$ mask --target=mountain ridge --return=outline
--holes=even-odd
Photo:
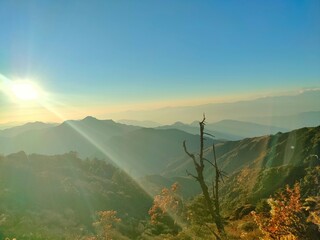
[[[261,97],[253,100],[245,100],[232,102],[216,103],[211,103],[194,106],[181,106],[140,111],[130,111],[107,114],[114,119],[122,119],[130,115],[132,119],[139,120],[147,119],[159,121],[167,123],[175,122],[178,114],[179,118],[185,122],[190,122],[194,121],[194,116],[202,116],[203,113],[206,113],[206,117],[212,121],[216,122],[225,119],[230,119],[250,121],[257,117],[267,117],[298,114],[302,112],[320,111],[319,105],[317,103],[320,98],[320,89],[314,89],[310,90],[306,90],[302,92],[289,95]],[[293,130],[294,128],[289,129]]]

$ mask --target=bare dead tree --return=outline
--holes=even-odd
[[[214,142],[213,145],[213,162],[212,162],[204,157],[204,139],[205,141],[204,135],[208,135],[213,136],[209,134],[204,132],[205,124],[205,114],[202,120],[203,121],[199,122],[200,128],[200,146],[199,157],[196,157],[196,155],[188,151],[186,145],[186,141],[183,142],[183,147],[185,152],[192,160],[197,174],[195,175],[187,171],[187,174],[192,177],[197,181],[198,181],[202,191],[206,204],[206,206],[210,213],[213,222],[217,226],[218,233],[211,231],[215,236],[219,240],[225,238],[225,233],[223,220],[220,214],[220,210],[219,193],[218,194],[220,180],[224,181],[223,180],[224,173],[218,168],[215,149]],[[209,189],[206,182],[205,183],[204,172],[205,166],[204,162],[208,162],[215,170],[215,177],[212,188],[213,190],[213,198],[210,197]]]

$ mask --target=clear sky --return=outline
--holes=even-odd
[[[302,88],[316,88],[320,86],[320,0],[270,0],[266,1],[252,0],[191,1],[187,0],[135,1],[109,0],[97,1],[39,1],[30,1],[0,0],[0,73],[10,79],[32,79],[47,92],[55,96],[57,101],[72,106],[83,107],[83,111],[89,111],[90,106],[122,107],[132,105],[157,104],[157,106],[196,101],[200,99],[212,99],[263,92],[284,91]],[[2,106],[0,114],[10,110]]]

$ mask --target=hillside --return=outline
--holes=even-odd
[[[310,181],[315,178],[319,177],[319,168],[317,173],[313,172],[316,166],[320,166],[320,160],[318,156],[320,156],[320,127],[314,128],[303,128],[287,133],[274,135],[265,140],[267,144],[265,150],[260,152],[260,156],[247,162],[243,161],[240,166],[230,164],[233,157],[229,156],[222,160],[221,165],[231,173],[224,186],[221,191],[230,201],[223,203],[229,206],[240,206],[248,202],[255,203],[261,199],[267,198],[279,188],[283,187],[287,184],[292,185],[297,181],[301,182]],[[316,186],[318,180],[317,180],[310,185]],[[317,195],[320,193],[318,188],[317,193],[312,193]],[[253,146],[247,145],[251,148]],[[241,152],[239,155],[240,160]]]
[[[228,141],[215,144],[219,167],[229,175],[222,186],[221,193],[225,200],[226,209],[232,210],[249,202],[254,203],[261,198],[267,197],[286,184],[291,184],[305,176],[305,172],[309,165],[304,165],[305,161],[316,158],[312,156],[320,156],[320,127],[314,128],[304,128],[286,133],[279,133],[275,135],[250,138],[238,141]],[[189,197],[195,194],[199,191],[199,186],[195,184],[194,179],[187,177],[186,170],[190,172],[195,172],[192,161],[187,156],[183,155],[178,159],[170,163],[167,168],[162,172],[162,176],[152,176],[142,180],[149,189],[155,188],[168,187],[172,184],[174,178],[182,186],[186,186],[186,190],[182,190],[183,197]],[[207,163],[206,170],[206,175],[209,183],[212,178],[212,168]],[[212,159],[212,152],[210,146],[206,152],[206,159]]]
[[[151,199],[128,175],[111,165],[99,160],[90,160],[84,161],[80,159],[73,153],[52,156],[36,155],[26,155],[23,151],[0,158],[0,220],[1,224],[0,233],[1,240],[4,236],[13,236],[19,239],[71,239],[76,236],[79,238],[92,232],[92,224],[95,220],[97,211],[108,210],[116,210],[124,222],[144,219],[151,204]]]
[[[189,134],[180,130],[170,129],[165,130],[144,128],[136,131],[133,131],[124,135],[114,137],[109,141],[107,145],[114,156],[115,162],[130,173],[136,176],[142,176],[150,174],[159,174],[167,168],[170,164],[178,159],[182,156],[184,156],[184,152],[182,146],[182,141],[187,140],[190,144],[190,149],[196,150],[198,147],[199,136]],[[209,146],[209,141],[205,146]]]
[[[229,174],[236,172],[246,167],[257,168],[261,168],[278,166],[290,164],[294,165],[298,164],[311,154],[319,154],[320,148],[320,126],[313,128],[304,128],[285,133],[280,133],[273,135],[250,138],[237,141],[228,141],[215,144],[218,161],[218,163],[223,170]],[[170,176],[185,175],[185,169],[192,170],[192,162],[185,156],[171,163],[163,173],[166,176]],[[211,159],[212,157],[212,151],[208,148],[206,158]]]
[[[0,136],[0,153],[7,154],[20,151],[24,151],[29,154],[33,153],[46,154],[62,154],[66,152],[73,151],[77,152],[82,157],[96,157],[110,161],[128,171],[134,175],[140,176],[148,174],[160,174],[168,165],[184,154],[181,144],[184,140],[189,140],[191,149],[195,150],[198,145],[198,136],[174,129],[159,129],[145,128],[117,123],[111,120],[99,120],[92,117],[88,117],[84,119],[76,121],[67,121],[58,126],[42,129],[31,130],[14,136]]]
[[[139,129],[139,127],[132,126],[116,123],[111,120],[101,120],[91,117],[87,117],[81,120],[72,120],[66,121],[59,125],[43,129],[35,129],[12,136],[0,135],[0,153],[5,154],[13,153],[19,151],[24,151],[28,153],[55,154],[62,154],[71,151],[77,151],[81,156],[86,157],[96,156],[99,157],[106,157],[102,150],[107,140],[114,136],[120,135],[132,131]]]

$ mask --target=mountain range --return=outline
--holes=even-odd
[[[0,135],[4,137],[13,137],[25,132],[32,130],[37,130],[49,128],[58,125],[53,123],[34,122],[30,122],[20,126],[16,126],[9,128],[5,128],[7,129],[0,130]]]
[[[214,123],[206,123],[206,132],[212,135],[217,139],[232,140],[239,140],[245,138],[259,136],[274,134],[278,132],[285,132],[289,131],[289,129],[259,124],[248,122],[233,120],[224,120]],[[199,122],[196,121],[190,124],[185,124],[181,122],[177,122],[171,125],[167,125],[158,127],[160,129],[177,129],[193,134],[199,134]]]
[[[74,151],[78,153],[80,157],[95,157],[112,162],[134,175],[142,175],[155,173],[159,173],[165,168],[167,164],[183,154],[182,142],[186,140],[190,141],[191,149],[196,149],[198,142],[198,136],[175,129],[159,129],[145,128],[117,123],[111,120],[99,120],[92,117],[87,117],[81,120],[76,120],[66,121],[57,126],[38,128],[34,128],[35,124],[29,124],[19,128],[10,129],[0,132],[0,153],[7,154],[17,152],[22,150],[29,154],[33,153],[54,155]],[[12,134],[18,132],[23,129],[19,134]]]
[[[229,102],[203,104],[194,106],[174,106],[150,110],[139,111],[133,110],[125,112],[109,113],[108,116],[114,119],[122,119],[130,117],[132,119],[143,121],[147,119],[153,121],[162,122],[167,124],[175,122],[178,120],[182,121],[186,123],[190,123],[194,121],[196,116],[202,116],[204,112],[210,122],[217,122],[225,119],[229,119],[252,122],[267,125],[275,126],[292,130],[301,127],[310,126],[316,126],[320,124],[319,114],[320,110],[320,107],[318,103],[320,98],[320,89],[311,89],[307,90],[304,90],[297,93],[278,96],[269,96],[248,100]],[[307,116],[309,119],[307,123],[299,121],[303,119],[302,115]],[[283,120],[279,119],[284,116]],[[318,112],[315,116],[314,112]]]
[[[94,157],[111,162],[135,177],[150,176],[149,182],[152,186],[152,179],[166,178],[179,177],[182,183],[190,181],[185,175],[186,169],[192,170],[192,164],[186,157],[182,147],[182,142],[186,140],[190,151],[197,151],[199,143],[198,126],[197,122],[186,124],[178,122],[172,125],[168,125],[155,128],[148,128],[118,123],[111,120],[99,120],[90,116],[80,120],[68,120],[59,125],[36,122],[0,131],[0,153],[7,154],[24,151],[28,154],[34,153],[51,155],[62,154],[72,151],[77,152],[80,157]],[[213,141],[216,145],[218,159],[223,169],[230,174],[238,171],[247,165],[255,163],[263,167],[271,163],[265,159],[274,158],[271,154],[276,151],[277,155],[282,154],[283,164],[295,162],[289,156],[299,148],[297,139],[302,130],[289,131],[287,129],[252,123],[232,120],[224,120],[214,123],[206,123],[206,132],[215,136],[207,139],[205,146],[209,148]],[[286,143],[286,147],[281,150],[275,150],[280,140]],[[310,136],[318,134],[319,126],[309,133]],[[170,182],[172,180],[161,180]],[[303,142],[303,146],[308,145]]]
[[[118,123],[111,120],[99,120],[90,116],[80,120],[68,120],[59,125],[36,122],[0,131],[0,153],[4,154],[8,154],[20,151],[24,151],[28,154],[34,153],[54,155],[74,151],[78,153],[80,157],[95,157],[113,162],[118,166],[135,176],[143,176],[151,174],[161,174],[168,169],[178,171],[174,165],[180,161],[184,161],[184,152],[182,147],[182,143],[185,139],[189,145],[191,151],[198,149],[198,142],[199,138],[198,133],[199,130],[197,121],[190,124],[178,122],[172,125],[168,125],[155,128],[148,128]],[[213,140],[217,146],[217,152],[220,149],[232,149],[240,142],[250,141],[244,138],[259,136],[263,139],[271,138],[272,134],[280,134],[288,131],[288,129],[240,121],[230,120],[225,120],[214,123],[206,123],[206,132],[214,136],[211,141],[206,141],[206,146],[210,146]],[[269,142],[269,140],[264,140],[264,142]]]
[[[0,151],[7,156],[0,156],[0,221],[6,232],[0,232],[0,237],[15,235],[22,236],[33,227],[39,236],[48,239],[55,239],[59,236],[66,236],[64,228],[68,228],[67,235],[90,235],[92,223],[95,219],[95,212],[103,210],[116,210],[124,222],[120,232],[134,238],[148,227],[145,221],[148,211],[152,204],[151,197],[159,193],[163,187],[169,187],[176,182],[180,185],[180,193],[184,199],[192,199],[200,193],[198,183],[185,172],[194,173],[195,169],[192,161],[183,150],[182,143],[185,139],[189,151],[198,156],[199,146],[198,123],[186,124],[181,123],[155,128],[147,128],[117,123],[111,120],[99,120],[93,117],[87,117],[81,120],[68,120],[59,125],[38,123],[32,123],[9,129],[0,132]],[[224,216],[231,217],[236,208],[256,204],[287,184],[300,182],[304,193],[319,193],[320,169],[320,127],[306,127],[283,133],[280,128],[237,121],[225,120],[214,124],[208,123],[205,130],[215,135],[217,127],[228,133],[219,132],[220,136],[239,137],[239,140],[221,140],[208,136],[205,142],[204,157],[209,160],[213,159],[212,144],[215,144],[218,165],[227,175],[220,184],[221,206]],[[204,175],[208,183],[212,182],[213,172],[211,164],[205,163]],[[226,130],[238,125],[231,131],[243,136],[230,135]],[[249,134],[257,134],[261,136],[249,137]],[[54,225],[54,229],[47,228]],[[277,133],[271,134],[270,130]],[[29,239],[34,239],[30,234]]]

